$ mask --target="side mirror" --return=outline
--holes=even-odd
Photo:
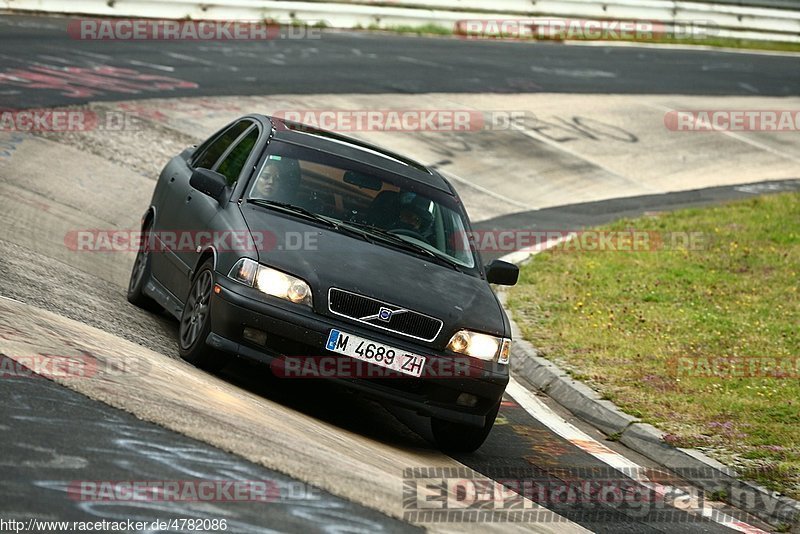
[[[196,168],[190,178],[190,185],[195,189],[213,198],[222,203],[222,193],[227,189],[227,179],[220,173],[204,168]]]
[[[519,276],[519,269],[516,265],[500,260],[494,260],[486,267],[487,282],[494,284],[512,286],[517,283]]]

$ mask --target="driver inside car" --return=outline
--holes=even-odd
[[[292,168],[289,160],[269,159],[264,166],[251,191],[251,196],[284,203],[295,203],[297,199],[298,188],[299,184],[299,172]]]
[[[429,234],[433,221],[433,217],[429,209],[430,205],[430,201],[412,193],[404,195],[401,201],[396,229],[401,230],[405,230],[417,234],[426,241],[429,241]]]

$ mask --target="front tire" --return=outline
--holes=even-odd
[[[179,329],[179,353],[182,359],[202,369],[212,372],[218,371],[224,367],[228,360],[226,356],[206,344],[206,340],[211,331],[211,313],[210,306],[214,283],[214,270],[213,261],[209,259],[199,269],[194,279],[186,302],[181,315]]]
[[[467,453],[476,451],[484,443],[492,428],[500,408],[500,401],[495,405],[486,416],[485,424],[481,427],[474,426],[451,422],[435,418],[431,418],[431,428],[436,444],[442,451]]]

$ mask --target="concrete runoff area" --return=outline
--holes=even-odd
[[[593,201],[799,177],[800,139],[791,132],[675,131],[671,111],[790,110],[800,108],[800,97],[733,97],[527,94],[515,95],[474,94],[382,95],[329,95],[319,95],[156,100],[91,105],[91,110],[128,113],[139,126],[111,134],[98,130],[86,132],[48,135],[128,166],[155,178],[164,160],[142,158],[141,138],[153,138],[150,129],[158,129],[170,147],[178,140],[201,140],[231,120],[246,113],[284,114],[290,118],[306,118],[324,125],[343,126],[338,131],[372,142],[436,167],[454,182],[474,222],[531,210]],[[425,110],[470,114],[465,131],[377,131],[356,127],[356,113],[368,111],[421,112]],[[392,126],[391,117],[385,112],[382,124]]]

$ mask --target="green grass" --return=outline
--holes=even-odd
[[[402,25],[384,27],[377,24],[371,24],[365,28],[358,24],[354,29],[358,30],[383,31],[405,34],[427,35],[450,36],[454,34],[453,29],[432,23],[428,23],[420,26]]]
[[[722,48],[728,48],[788,52],[800,52],[800,43],[740,39],[717,37],[694,38],[672,37],[660,37],[649,39],[635,39],[631,38],[627,39],[622,38],[613,40],[609,40],[609,42],[620,41],[651,44],[662,44],[666,46],[677,45],[687,45],[706,46]]]
[[[666,44],[677,44],[700,45],[725,48],[732,48],[787,52],[800,52],[800,43],[796,43],[772,41],[750,40],[715,37],[714,38],[698,39],[672,39],[668,41],[657,41],[659,40],[649,41],[654,43],[663,42]]]
[[[800,357],[800,194],[782,194],[709,208],[687,210],[616,222],[604,228],[611,230],[637,229],[662,233],[702,233],[704,246],[697,250],[671,246],[655,252],[574,251],[569,245],[538,255],[522,269],[520,284],[509,292],[509,305],[524,335],[548,358],[575,373],[628,412],[668,432],[667,441],[678,446],[696,447],[744,472],[747,476],[795,498],[800,498],[800,382],[796,372],[793,377],[757,376],[697,376],[677,364],[721,357],[769,357],[796,368]]]

